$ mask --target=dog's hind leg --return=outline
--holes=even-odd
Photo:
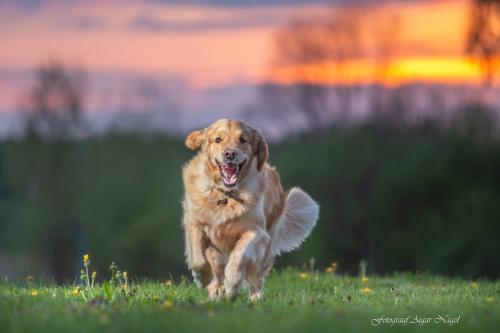
[[[227,259],[225,255],[212,246],[209,246],[205,251],[205,256],[210,265],[212,270],[212,274],[213,278],[209,285],[207,286],[208,294],[210,300],[219,300],[222,295],[222,289],[224,278],[224,270]]]

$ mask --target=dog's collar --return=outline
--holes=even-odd
[[[217,201],[217,206],[221,205],[225,205],[227,204],[229,199],[232,199],[240,203],[241,204],[245,203],[244,202],[241,198],[237,196],[235,192],[231,191],[227,191],[221,188],[216,188],[217,191],[221,193],[226,197]]]

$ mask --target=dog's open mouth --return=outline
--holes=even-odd
[[[224,184],[225,186],[230,187],[234,186],[237,183],[241,169],[243,165],[245,162],[239,164],[228,162],[230,163],[218,163],[219,170]]]

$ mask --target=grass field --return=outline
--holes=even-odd
[[[47,285],[29,277],[25,283],[12,283],[5,281],[0,284],[0,332],[218,332],[323,332],[409,331],[416,332],[498,332],[500,328],[500,282],[472,281],[421,274],[399,274],[383,277],[372,276],[363,279],[335,274],[335,269],[327,268],[327,272],[287,270],[272,273],[266,281],[265,300],[255,303],[248,302],[245,292],[233,303],[223,300],[218,303],[208,301],[205,290],[200,289],[187,279],[158,281],[139,280],[130,279],[125,272],[112,272],[116,278],[102,283],[93,283],[92,275],[83,270],[82,284],[63,286]]]

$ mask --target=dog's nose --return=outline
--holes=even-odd
[[[224,151],[224,157],[228,160],[232,161],[233,160],[237,157],[237,152],[235,150],[231,149],[228,149]]]

